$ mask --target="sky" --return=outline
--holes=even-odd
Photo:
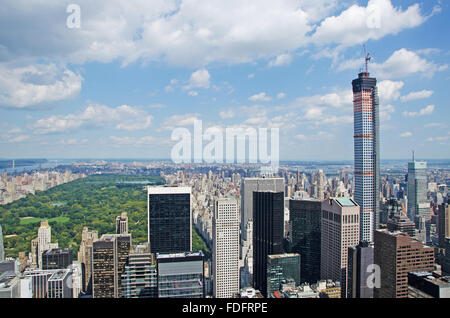
[[[0,11],[0,158],[169,158],[176,141],[170,139],[174,129],[183,127],[193,131],[194,120],[202,120],[203,128],[216,127],[224,130],[229,127],[279,128],[279,155],[281,160],[353,160],[353,115],[351,83],[364,65],[364,44],[371,57],[369,72],[379,80],[381,159],[409,159],[414,148],[417,158],[437,159],[450,158],[449,100],[450,22],[449,4],[445,1],[385,0],[353,1],[319,0],[227,0],[138,0],[134,1],[36,0],[3,0]]]

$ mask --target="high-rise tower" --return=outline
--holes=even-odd
[[[355,177],[354,196],[355,201],[360,207],[360,240],[373,242],[375,229],[377,229],[379,224],[379,177],[380,172],[379,163],[380,158],[379,147],[379,102],[376,78],[370,77],[367,68],[367,63],[371,58],[367,55],[365,72],[361,72],[356,79],[352,81],[353,91],[354,117],[354,173]]]
[[[234,294],[239,292],[239,220],[238,205],[236,199],[226,198],[216,199],[214,204],[213,231],[213,270],[214,278],[213,293],[215,298],[231,298]]]

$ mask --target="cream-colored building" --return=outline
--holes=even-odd
[[[360,207],[352,198],[331,198],[322,202],[321,235],[321,279],[329,279],[341,282],[341,286],[346,281],[348,254],[348,247],[359,245],[360,235]]]

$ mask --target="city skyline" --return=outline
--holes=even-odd
[[[247,4],[215,4],[221,8],[214,10],[204,3],[196,12],[188,2],[154,4],[146,11],[131,3],[125,6],[110,2],[96,8],[84,1],[79,1],[82,22],[79,30],[66,27],[66,5],[40,4],[35,17],[28,16],[28,10],[38,4],[8,3],[1,24],[4,31],[20,24],[23,35],[19,43],[9,32],[0,33],[0,38],[5,45],[0,57],[0,126],[3,132],[0,142],[1,152],[15,158],[115,158],[119,157],[136,158],[170,158],[170,150],[175,142],[170,140],[170,134],[177,126],[193,130],[193,119],[204,120],[204,127],[280,127],[280,159],[285,160],[324,160],[332,151],[335,160],[350,160],[352,156],[352,103],[350,82],[364,64],[363,43],[374,58],[369,67],[370,74],[379,79],[381,153],[383,158],[407,158],[413,148],[421,158],[449,158],[449,140],[446,101],[450,98],[447,88],[449,43],[431,35],[448,26],[449,7],[439,1],[429,2],[382,0],[336,2],[326,0],[312,2],[299,1],[265,2],[247,9]],[[48,43],[46,37],[31,36],[34,31],[61,39],[58,43]],[[161,34],[179,38],[169,45]],[[265,25],[249,16],[264,16]],[[184,23],[191,23],[191,29],[183,29]],[[198,49],[192,49],[191,43],[198,43]],[[110,43],[118,44],[112,50]]]

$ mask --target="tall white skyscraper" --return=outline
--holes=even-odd
[[[235,199],[224,198],[215,201],[213,223],[213,287],[213,293],[215,298],[231,298],[234,294],[239,292],[239,222],[238,205]]]
[[[373,242],[374,238],[374,231],[379,227],[379,183],[380,175],[379,160],[380,156],[379,151],[379,104],[376,78],[370,77],[366,67],[365,72],[360,72],[358,78],[352,81],[353,91],[354,115],[354,173],[355,177],[354,194],[354,199],[360,207],[360,241],[366,241]],[[367,57],[366,62],[371,58]]]
[[[49,225],[47,220],[43,221],[41,221],[41,224],[38,230],[38,238],[37,253],[38,265],[41,270],[42,268],[42,253],[46,251],[54,248],[58,248],[58,243],[51,243],[51,228]]]
[[[0,224],[0,261],[3,261],[4,259],[4,246],[3,239],[2,228]]]

